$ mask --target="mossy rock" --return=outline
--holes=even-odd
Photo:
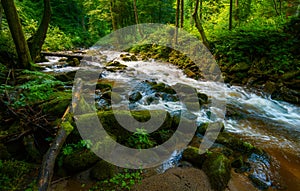
[[[103,92],[102,98],[103,98],[109,101],[109,103],[112,99],[113,97],[113,102],[116,104],[120,103],[122,101],[122,97],[117,93],[109,91],[108,91],[104,93]]]
[[[40,106],[43,110],[44,113],[49,114],[56,116],[62,116],[67,108],[70,104],[72,99],[72,95],[71,92],[57,92],[53,94],[48,102],[44,103]]]
[[[206,174],[209,178],[210,182],[212,188],[217,191],[224,191],[231,177],[231,168],[230,161],[225,155],[218,153],[210,153],[207,158],[203,164],[203,169]]]
[[[187,76],[187,77],[195,79],[197,79],[197,74],[190,70],[191,69],[186,68],[185,70],[184,68],[184,72]]]
[[[182,160],[190,162],[191,164],[199,168],[202,168],[202,166],[204,162],[207,158],[207,154],[206,153],[202,154],[199,154],[199,149],[195,147],[187,147],[189,148],[185,149],[182,155]]]
[[[244,157],[240,156],[236,158],[231,162],[231,165],[233,168],[237,168],[238,169],[242,167],[243,167],[244,163],[243,158]]]
[[[261,190],[267,190],[269,187],[269,185],[265,182],[261,180],[258,176],[251,174],[248,176],[250,180],[251,180],[254,185],[255,186]]]
[[[142,100],[142,94],[139,92],[136,92],[132,93],[129,97],[129,101],[132,102],[136,102],[140,100],[141,98]]]
[[[263,154],[264,152],[264,151],[258,148],[247,142],[245,142],[241,140],[226,132],[221,132],[218,137],[216,141],[216,142],[224,145],[230,148],[243,153],[246,154],[255,153],[259,155]]]
[[[124,143],[128,141],[128,139],[133,133],[127,130],[117,121],[115,116],[119,116],[118,117],[119,120],[128,123],[128,119],[134,117],[137,121],[130,122],[132,126],[138,128],[142,128],[140,122],[147,122],[150,118],[161,118],[165,112],[166,111],[159,110],[155,110],[151,111],[152,115],[150,117],[150,112],[147,110],[137,111],[117,110],[113,111],[109,110],[110,111],[99,111],[97,114],[100,121],[103,127],[107,132],[110,136],[115,137],[119,143]],[[172,127],[172,119],[169,113],[167,113],[166,116],[165,120],[161,126],[157,128],[157,131],[164,129],[171,129]],[[92,115],[90,114],[84,114],[86,115],[82,115],[78,116],[78,118],[82,124],[89,124],[93,125],[91,120],[90,120]]]
[[[102,160],[98,162],[97,163],[94,167],[93,166],[90,172],[90,177],[97,180],[104,180],[112,178],[113,176],[117,174],[118,171],[116,166],[113,165],[103,160]]]
[[[64,82],[73,82],[74,79],[76,74],[76,71],[69,71],[71,72],[58,73],[54,73],[53,76],[58,80]]]
[[[248,71],[250,69],[250,65],[245,62],[240,62],[242,63],[238,63],[233,66],[230,70],[230,72],[235,72]]]
[[[224,124],[221,122],[213,122],[211,123],[204,123],[200,124],[197,128],[197,133],[202,134],[200,135],[204,135],[207,130],[209,130],[209,132],[223,132],[225,128]]]
[[[65,157],[63,161],[63,166],[67,171],[72,173],[81,171],[86,170],[92,166],[100,160],[100,158],[91,151],[89,150],[82,150],[73,153]]]
[[[176,93],[174,89],[172,89],[172,87],[165,85],[167,84],[161,83],[156,83],[158,84],[154,83],[150,83],[152,89],[156,91],[157,92],[161,92],[169,94],[174,94]]]

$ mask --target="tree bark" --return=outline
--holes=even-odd
[[[195,22],[196,27],[201,36],[203,43],[208,49],[210,49],[210,45],[205,34],[205,32],[203,28],[200,20],[198,16],[199,0],[196,0],[196,2],[194,12],[192,16]]]
[[[235,0],[235,16],[234,17],[237,22],[239,19],[239,4],[238,0]]]
[[[2,24],[3,12],[3,8],[1,2],[1,0],[0,1],[0,30],[2,30]]]
[[[179,17],[181,18],[180,22],[181,20],[180,27],[181,28],[185,27],[184,26],[184,0],[181,0],[181,4],[180,2],[181,7],[181,11],[179,12],[181,12],[181,16]]]
[[[9,27],[16,49],[18,56],[18,68],[26,69],[30,69],[32,60],[31,57],[27,42],[26,42],[25,38],[20,21],[15,5],[13,0],[1,0],[2,5],[4,10]]]
[[[233,0],[230,0],[230,4],[229,17],[229,30],[233,29],[232,28],[232,16],[233,4]]]
[[[134,11],[135,15],[135,21],[137,26],[138,24],[137,28],[138,27],[138,31],[139,31],[141,37],[143,38],[143,34],[139,25],[138,25],[139,23],[138,12],[137,11],[136,0],[133,0]]]
[[[110,10],[111,14],[112,26],[113,31],[116,31],[117,29],[117,25],[115,15],[115,0],[111,0],[110,3]]]
[[[176,29],[175,27],[175,38],[174,36],[175,40],[175,44],[177,44],[178,38],[178,34],[179,20],[180,5],[180,0],[177,0],[176,5],[176,12],[175,25]]]
[[[31,58],[35,61],[39,56],[46,37],[47,32],[49,25],[51,17],[51,11],[50,0],[44,0],[44,11],[41,23],[40,24],[38,29],[33,36],[28,39],[28,41],[27,41],[31,56]]]

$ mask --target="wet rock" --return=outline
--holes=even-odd
[[[148,83],[152,86],[150,87],[157,92],[161,92],[169,94],[174,94],[176,93],[174,89],[172,89],[172,87],[165,85],[167,84],[161,83],[156,83],[150,82]]]
[[[122,64],[118,61],[110,61],[112,62],[108,62],[105,66],[106,66],[108,71],[113,72],[114,72],[126,69],[127,67],[126,65]]]
[[[89,150],[82,150],[73,153],[65,157],[63,161],[63,166],[67,171],[71,173],[78,172],[88,169],[100,160],[100,158],[91,151]]]
[[[117,167],[103,160],[102,160],[98,162],[97,163],[94,167],[93,166],[90,172],[90,177],[97,180],[106,180],[112,178],[116,173],[117,175]]]
[[[248,176],[251,181],[252,181],[255,186],[261,190],[267,190],[269,187],[269,185],[258,177],[258,176],[251,174]]]
[[[285,86],[282,86],[278,91],[278,89],[274,92],[273,93],[271,96],[272,99],[287,101],[288,102],[297,104],[300,103],[300,92],[295,90],[290,89]]]
[[[213,154],[208,154],[208,157],[203,164],[203,170],[209,178],[211,185],[212,188],[217,191],[222,191],[226,188],[229,181],[231,177],[231,170],[230,161],[227,157],[222,154],[218,153],[211,153]]]
[[[200,105],[196,102],[185,102],[186,107],[188,110],[198,112],[200,109]]]
[[[227,146],[227,147],[243,153],[248,154],[252,153],[263,154],[264,152],[260,149],[247,142],[245,142],[241,140],[226,132],[221,132],[218,137],[216,141],[216,142],[224,145]]]
[[[182,160],[190,162],[190,163],[199,168],[202,168],[202,166],[204,162],[207,158],[207,155],[205,154],[199,154],[199,149],[195,147],[187,147],[189,148],[185,149],[182,155]]]
[[[206,94],[202,93],[200,93],[198,92],[197,94],[199,101],[200,104],[202,105],[207,103],[208,101],[208,96]]]
[[[209,132],[223,132],[225,128],[224,124],[221,122],[214,122],[210,123],[203,123],[197,127],[197,133],[199,133],[203,135],[204,135],[207,130],[209,130]]]
[[[142,100],[142,94],[139,92],[133,92],[129,97],[129,101],[132,102],[136,102],[140,100],[141,98]]]
[[[234,168],[241,168],[244,164],[243,158],[244,157],[240,156],[238,157],[232,161],[231,166]]]
[[[135,55],[131,55],[130,58],[132,61],[138,61],[137,57]]]
[[[117,104],[121,102],[122,101],[122,97],[117,93],[109,91],[105,92],[104,92],[101,97],[105,99],[110,103],[112,100],[114,104]]]
[[[191,69],[186,68],[185,70],[184,68],[184,72],[187,76],[187,77],[195,79],[197,79],[197,74],[190,70]]]

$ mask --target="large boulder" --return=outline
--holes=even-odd
[[[211,185],[212,188],[217,191],[222,191],[226,188],[229,181],[231,177],[231,165],[230,161],[225,155],[218,153],[211,153],[213,154],[209,154],[203,165],[203,170],[209,178]]]
[[[159,191],[163,190],[168,191],[178,191],[203,190],[208,191],[212,190],[208,179],[204,172],[202,170],[194,168],[178,168],[178,167],[169,170],[162,174],[155,175],[148,178],[142,180],[140,184],[136,184],[132,189],[134,191]]]

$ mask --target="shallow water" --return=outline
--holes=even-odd
[[[295,190],[300,189],[300,107],[284,102],[273,100],[263,94],[263,92],[253,92],[242,87],[232,86],[217,82],[193,80],[185,76],[181,70],[168,63],[164,63],[152,60],[148,61],[139,61],[125,62],[117,60],[128,67],[125,71],[113,73],[103,70],[103,63],[91,62],[86,63],[100,72],[103,79],[116,82],[114,88],[121,87],[125,90],[121,93],[122,101],[113,107],[117,108],[129,105],[129,109],[167,109],[171,114],[181,110],[186,110],[185,106],[179,102],[166,101],[161,99],[155,101],[150,104],[145,104],[145,99],[142,99],[136,103],[130,105],[128,98],[128,94],[139,88],[144,98],[156,93],[151,91],[142,83],[146,80],[151,81],[162,82],[171,86],[178,83],[185,84],[196,88],[198,92],[207,94],[212,102],[208,108],[204,108],[198,112],[191,112],[197,119],[198,124],[210,121],[224,121],[226,131],[234,133],[239,137],[265,150],[271,157],[271,162],[267,164],[265,159],[260,159],[254,156],[249,158],[254,166],[255,173],[263,180],[273,187],[268,190],[278,190],[282,189],[291,190]],[[63,72],[77,70],[80,68],[70,67],[60,68],[48,67],[46,71],[51,72]],[[173,159],[165,163],[160,169],[162,171],[174,165],[179,156],[173,153]],[[108,60],[118,59],[120,54],[116,52],[105,51],[101,53],[107,55]],[[225,105],[228,111],[234,111],[238,113],[238,117],[232,116],[228,116],[224,118],[226,112]],[[212,113],[213,117],[207,115],[208,110]],[[100,99],[98,104],[103,104]]]

